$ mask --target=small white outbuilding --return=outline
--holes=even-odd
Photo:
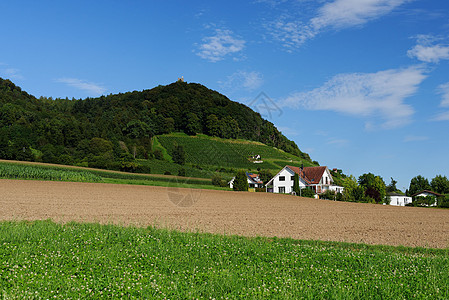
[[[388,193],[388,197],[390,198],[390,205],[399,206],[405,206],[408,204],[412,203],[412,197],[408,197],[408,196],[397,193]]]

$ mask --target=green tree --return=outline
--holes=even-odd
[[[268,183],[273,177],[273,175],[271,171],[267,169],[264,169],[260,170],[258,175],[259,175],[260,180],[262,181],[264,185]]]
[[[420,175],[417,176],[411,179],[410,185],[408,191],[408,196],[411,196],[423,190],[430,190],[431,188],[428,179]]]
[[[398,191],[397,186],[396,188],[397,181],[395,180],[391,177],[391,183],[386,187],[386,191],[387,193],[394,192]]]
[[[206,130],[208,135],[213,136],[220,136],[220,123],[218,117],[214,114],[212,114],[208,116],[206,122]]]
[[[102,138],[94,137],[89,141],[90,153],[91,153],[95,155],[100,155],[113,150],[113,143],[109,141]]]
[[[299,176],[296,172],[294,175],[294,181],[293,190],[296,194],[297,195],[299,196],[300,194],[299,180]]]
[[[366,196],[372,199],[377,203],[383,203],[384,200],[386,196],[386,187],[384,182],[382,178],[371,173],[367,173],[360,176],[358,181],[360,186],[364,187],[365,191],[365,196]]]
[[[235,176],[233,186],[233,190],[236,191],[247,191],[249,187],[248,181],[247,178],[245,171],[238,171]]]
[[[438,175],[432,179],[430,184],[433,191],[440,194],[449,194],[449,181],[447,177],[446,176]]]
[[[201,132],[201,124],[200,120],[196,114],[194,113],[189,113],[187,114],[187,118],[186,133],[189,135],[196,135],[196,134]]]

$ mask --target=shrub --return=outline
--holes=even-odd
[[[184,168],[180,168],[178,171],[178,176],[180,176],[185,177],[186,175],[186,170]]]
[[[315,194],[315,192],[311,189],[307,188],[303,188],[302,190],[301,188],[301,196],[304,197],[314,198]]]

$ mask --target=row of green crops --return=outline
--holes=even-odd
[[[92,173],[88,171],[80,170],[75,170],[61,169],[54,167],[49,167],[34,165],[29,165],[12,163],[8,163],[0,162],[0,178],[17,179],[24,179],[47,180],[67,181],[86,182],[100,182],[102,181],[101,177]]]
[[[449,299],[449,250],[442,250],[401,248],[281,239],[250,238],[193,233],[183,233],[152,228],[123,227],[108,225],[70,223],[63,225],[47,221],[30,222],[0,222],[0,299],[81,299],[85,298],[168,299],[305,299]]]

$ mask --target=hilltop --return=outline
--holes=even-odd
[[[177,82],[164,86],[158,86],[152,89],[84,99],[67,99],[37,98],[27,93],[10,81],[0,79],[0,158],[85,166],[129,171],[167,173],[175,174],[179,172],[194,176],[204,177],[202,170],[224,169],[225,173],[231,173],[233,168],[252,169],[278,169],[286,162],[313,164],[308,154],[302,152],[294,142],[289,140],[270,122],[264,119],[250,108],[202,85],[194,83]],[[173,164],[172,156],[177,146],[182,146],[187,159],[186,164]],[[263,163],[256,164],[250,156],[261,155]],[[205,154],[206,149],[212,152],[209,155]]]

